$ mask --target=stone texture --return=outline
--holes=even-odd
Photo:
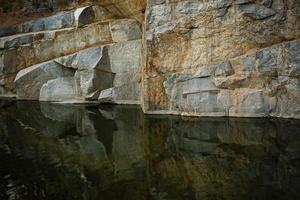
[[[40,94],[39,99],[41,101],[61,101],[72,100],[76,98],[77,96],[76,94],[75,81],[73,77],[65,77],[63,78],[59,78],[51,80],[44,84],[40,90]]]
[[[143,76],[143,110],[147,113],[163,113],[202,116],[264,117],[269,116],[300,118],[299,111],[300,106],[298,97],[299,89],[298,83],[299,77],[299,61],[298,57],[300,30],[300,21],[295,12],[295,4],[292,0],[288,3],[279,0],[269,1],[188,1],[161,1],[149,0],[145,31],[146,64]],[[281,102],[287,102],[287,107]],[[291,96],[291,90],[295,94]]]
[[[110,28],[113,42],[122,42],[126,41],[133,40],[141,39],[142,33],[140,25],[136,20],[123,19],[121,20],[114,20],[110,22]]]
[[[111,38],[108,22],[103,23],[98,23],[91,25],[86,26],[78,29],[69,29],[57,31],[52,31],[38,34],[43,37],[34,38],[32,43],[14,47],[16,48],[7,48],[0,51],[0,55],[3,55],[0,58],[0,67],[2,76],[1,79],[5,84],[7,88],[13,91],[14,89],[12,83],[14,78],[9,78],[15,76],[21,70],[30,66],[50,60],[66,55],[68,55],[84,49],[94,45],[106,44],[111,42]]]
[[[40,96],[40,91],[43,85],[49,81],[50,80],[55,79],[60,77],[64,77],[73,76],[74,74],[73,70],[72,70],[65,68],[58,64],[52,61],[44,63],[43,63],[33,66],[30,67],[20,71],[16,77],[15,82],[17,94],[17,99],[32,100],[38,100]]]
[[[57,58],[51,61],[27,68],[19,72],[15,81],[16,83],[17,95],[19,99],[32,99],[44,101],[63,101],[79,99],[97,100],[102,93],[100,92],[112,88],[114,96],[111,99],[111,103],[123,103],[138,104],[140,99],[141,59],[141,40],[135,40],[104,46],[98,46],[86,49],[73,54]],[[66,78],[64,74],[55,72],[59,69],[66,71],[72,72],[71,76]],[[35,79],[31,86],[30,78]],[[40,77],[36,77],[38,73],[42,73]],[[28,87],[34,88],[31,92]]]
[[[100,21],[108,18],[106,17],[111,17],[105,8],[96,5],[94,6],[90,6],[80,7],[71,11],[66,11],[58,12],[46,17],[41,17],[37,19],[26,21],[22,23],[8,27],[0,28],[0,37],[8,36],[17,34],[22,33],[36,32],[45,31],[55,30],[74,27],[80,27],[92,23],[96,21]]]
[[[102,98],[103,94],[101,92],[99,99],[102,101],[114,103],[119,103],[138,104],[140,100],[141,86],[140,81],[141,83],[142,61],[142,55],[141,57],[142,45],[141,40],[134,40],[132,41],[124,42],[110,46],[104,47],[104,52],[107,57],[106,63],[110,63],[110,68],[111,72],[115,74],[112,87],[106,91],[104,93],[105,98]],[[102,67],[106,65],[99,65],[99,70],[108,70]],[[110,95],[109,99],[107,96],[108,92]]]
[[[297,56],[292,56],[294,61],[291,61],[289,55],[298,51],[298,48],[292,48],[300,41],[296,40],[289,42],[272,46],[259,51],[231,59],[225,64],[204,65],[197,69],[187,70],[184,72],[177,73],[167,76],[163,84],[167,96],[170,102],[168,111],[176,114],[210,116],[258,117],[277,116],[289,118],[299,118],[299,96],[300,92],[299,81],[299,75],[294,77],[295,68],[291,68],[290,62],[297,62]],[[223,73],[215,73],[215,67]]]
[[[57,29],[68,28],[74,26],[74,13],[70,11],[71,12],[60,12],[54,15],[36,20],[29,21],[21,24],[17,26],[19,34],[20,33],[35,32],[49,30],[53,30]]]
[[[114,88],[115,94],[114,99],[120,102],[130,102],[135,103],[139,102],[140,96],[141,63],[141,40],[129,41],[111,45],[95,47],[81,51],[77,53],[67,56],[55,59],[56,62],[68,68],[76,69],[75,77],[78,95],[88,99],[99,99],[96,94],[100,94],[101,91],[110,88]]]

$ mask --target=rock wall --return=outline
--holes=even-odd
[[[17,94],[17,98],[30,100],[53,101],[95,100],[102,102],[117,103],[140,103],[145,113],[156,114],[172,114],[202,116],[270,117],[300,118],[300,2],[296,0],[134,0],[100,0],[93,1],[83,0],[23,1],[5,2],[0,0],[0,15],[6,20],[0,23],[0,95]]]
[[[300,82],[299,78],[300,62],[299,56],[300,52],[300,2],[296,0],[268,0],[264,1],[256,0],[238,0],[234,1],[228,0],[209,1],[193,0],[149,0],[146,21],[145,41],[147,61],[143,79],[143,108],[146,113],[164,113],[203,116],[265,117],[270,116],[300,118]]]
[[[54,12],[52,15],[25,22],[6,28],[0,29],[0,65],[0,77],[1,83],[0,94],[16,94],[18,99],[27,100],[54,101],[70,101],[99,100],[104,102],[138,104],[140,99],[141,60],[142,36],[141,24],[135,19],[117,18],[106,8],[96,4],[89,6],[81,7],[67,11]],[[11,28],[11,32],[6,31]]]

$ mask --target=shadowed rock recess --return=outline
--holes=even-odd
[[[82,101],[96,101],[101,103],[140,104],[145,113],[154,114],[170,114],[200,116],[265,117],[300,118],[300,0],[130,0],[102,0],[88,1],[84,0],[22,1],[0,1],[0,26],[0,95],[16,95],[18,99],[28,100],[77,102]]]

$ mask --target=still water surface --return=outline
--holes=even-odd
[[[238,199],[244,200],[251,199],[300,199],[300,121],[295,120],[273,119],[184,118],[173,116],[145,116],[137,106],[108,106],[64,105],[30,102],[0,101],[0,200],[102,200],[141,200],[145,199],[164,200],[195,199],[199,200]]]

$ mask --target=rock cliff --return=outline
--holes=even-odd
[[[0,24],[0,91],[1,95],[16,94],[18,99],[49,101],[95,101],[126,104],[130,103],[141,104],[144,112],[152,114],[177,114],[199,116],[270,117],[300,118],[300,2],[296,0],[145,0],[110,1],[102,0],[88,1],[84,0],[20,1],[9,2],[0,0],[0,16],[4,19]]]
[[[299,78],[300,56],[300,15],[299,10],[300,2],[296,0],[215,0],[208,1],[192,0],[187,1],[180,0],[176,1],[166,0],[149,0],[147,5],[145,39],[147,66],[144,70],[143,85],[143,109],[149,113],[165,113],[201,116],[268,117],[267,116],[300,118],[300,83]]]

